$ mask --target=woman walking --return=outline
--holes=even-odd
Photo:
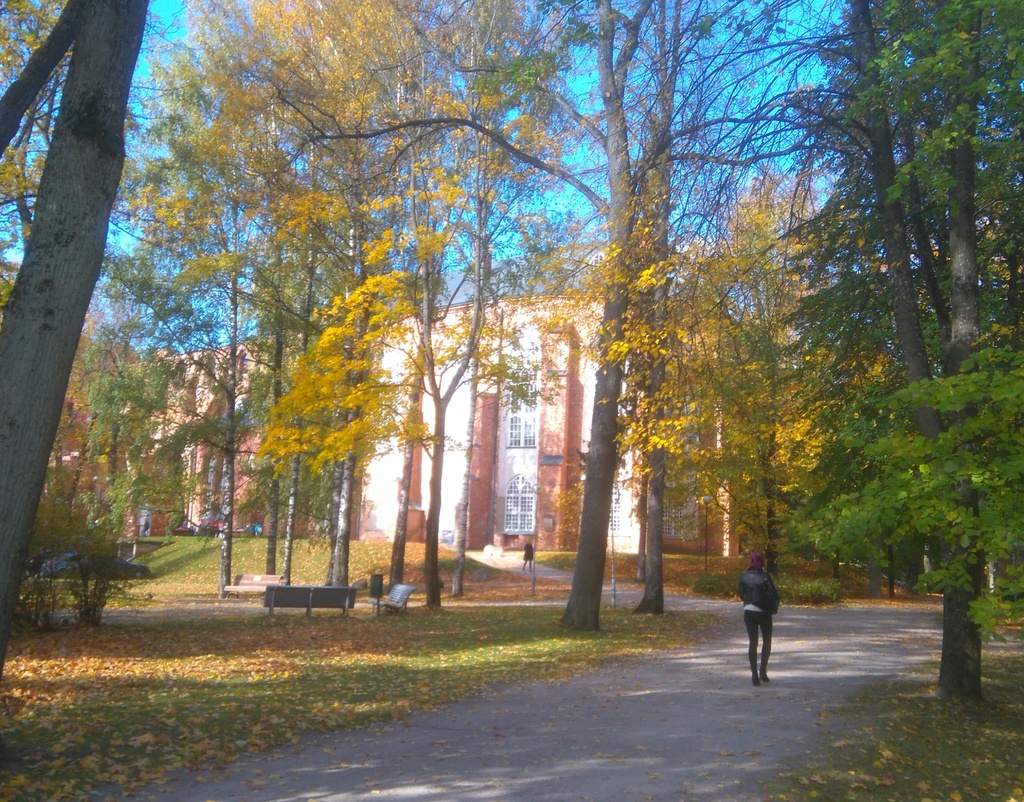
[[[741,576],[739,582],[739,595],[743,602],[744,620],[749,639],[748,655],[754,687],[769,682],[767,667],[771,651],[772,639],[772,616],[777,613],[779,605],[779,596],[771,576],[764,570],[764,556],[760,551],[751,552],[749,567]],[[758,638],[760,632],[761,642],[760,664],[758,666]]]

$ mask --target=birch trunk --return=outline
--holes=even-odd
[[[406,441],[403,453],[403,466],[399,489],[398,506],[389,577],[391,586],[404,583],[404,564],[411,485],[416,443],[409,437]],[[411,428],[419,423],[419,392],[410,394],[409,408],[407,415]]]
[[[452,584],[452,596],[463,596],[464,571],[465,567],[469,499],[470,493],[472,460],[474,449],[475,422],[478,386],[478,363],[475,359],[471,365],[469,387],[470,393],[467,432],[467,445],[465,451],[466,464],[462,482],[461,495],[456,524],[456,561]]]

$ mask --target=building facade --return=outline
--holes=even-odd
[[[516,334],[510,338],[536,368],[531,397],[526,401],[512,399],[499,390],[483,390],[471,404],[469,385],[461,387],[448,406],[439,538],[442,544],[454,543],[468,461],[469,483],[466,532],[467,549],[476,551],[487,546],[520,549],[530,540],[540,550],[574,550],[577,542],[585,458],[588,449],[596,367],[588,355],[587,343],[595,336],[598,314],[583,315],[568,323],[541,302],[506,304],[502,310],[503,324]],[[357,531],[359,539],[390,540],[394,535],[403,462],[403,451],[397,442],[370,463],[364,478]],[[668,553],[731,554],[724,495],[709,504],[697,499],[667,511],[663,549]],[[609,525],[610,546],[623,553],[639,551],[644,536],[636,505],[637,486],[626,458],[617,484]],[[430,455],[422,448],[415,449],[407,539],[422,540],[429,495]],[[422,399],[422,420],[431,420],[434,412],[429,398]]]

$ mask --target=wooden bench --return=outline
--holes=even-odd
[[[277,574],[265,574],[261,575],[247,574],[236,574],[233,583],[224,587],[224,593],[264,592],[265,588],[272,585],[280,585],[283,580],[283,575]]]
[[[276,607],[305,609],[308,617],[314,608],[341,609],[345,615],[354,606],[357,589],[351,586],[301,586],[273,585],[265,588],[263,606],[269,608],[269,614],[273,615]]]
[[[396,584],[384,598],[370,599],[375,607],[375,613],[378,615],[382,606],[386,609],[398,611],[405,610],[410,596],[415,590],[415,586],[404,584]]]

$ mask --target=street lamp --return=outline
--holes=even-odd
[[[708,539],[709,535],[708,516],[708,511],[709,505],[712,499],[710,495],[703,495],[702,500],[704,507],[704,571],[708,571]]]

